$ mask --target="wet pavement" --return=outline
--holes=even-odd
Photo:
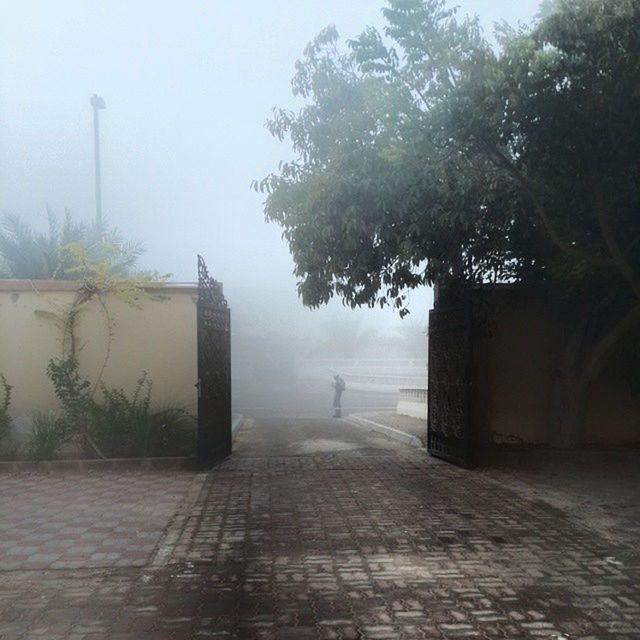
[[[337,420],[249,419],[238,434],[234,456],[200,478],[170,521],[145,567],[0,572],[0,639],[96,640],[173,639],[191,638],[282,639],[544,638],[593,640],[640,638],[640,564],[630,548],[611,543],[544,502],[527,498],[479,472],[465,471],[427,457],[425,453]]]
[[[39,569],[71,569],[75,568],[144,566],[148,562],[166,527],[189,488],[193,475],[185,472],[77,472],[62,471],[49,473],[0,473],[0,570]]]
[[[363,412],[354,414],[354,417],[366,419],[416,437],[421,441],[424,447],[427,443],[427,421],[425,420],[398,414],[394,411],[379,411],[377,412]]]

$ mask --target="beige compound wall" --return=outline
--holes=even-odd
[[[473,420],[478,440],[486,446],[542,446],[554,443],[555,438],[551,418],[555,379],[566,338],[562,326],[543,300],[524,296],[517,290],[507,287],[486,293],[474,303],[475,329],[473,339],[472,404]],[[592,386],[589,399],[584,444],[588,446],[636,444],[640,442],[640,397],[634,395],[614,367],[609,367]]]
[[[97,300],[91,301],[80,315],[77,325],[77,354],[81,374],[92,382],[97,379],[108,354],[103,376],[105,384],[132,392],[142,372],[147,371],[153,383],[152,398],[153,405],[182,407],[195,414],[197,406],[195,383],[197,378],[196,304],[197,290],[194,285],[167,285],[156,291],[163,296],[163,301],[143,300],[140,310],[108,295],[103,301],[112,319],[112,339],[109,351],[109,329],[103,309]],[[13,387],[10,413],[15,418],[29,417],[34,411],[57,409],[59,405],[45,371],[49,360],[62,354],[62,331],[51,316],[67,308],[73,301],[78,283],[59,281],[0,280],[0,370]]]
[[[553,379],[554,355],[558,352],[559,340],[555,324],[549,315],[533,303],[526,303],[516,299],[509,302],[499,291],[487,296],[476,315],[473,343],[473,399],[474,421],[480,442],[501,445],[541,445],[549,442],[549,416]]]

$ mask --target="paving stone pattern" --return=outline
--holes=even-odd
[[[475,472],[464,471],[426,457],[424,453],[390,443],[384,447],[363,437],[360,449],[302,456],[258,455],[261,447],[239,447],[238,454],[210,473],[194,505],[185,516],[166,566],[92,571],[0,572],[0,638],[64,640],[205,639],[323,640],[543,638],[593,640],[640,638],[640,566],[629,560],[635,556],[569,521],[562,513],[538,501],[527,500]],[[329,421],[305,426],[305,437],[321,432],[323,437],[343,437]],[[293,424],[262,424],[276,435],[297,437]],[[250,437],[249,428],[239,440]]]
[[[34,473],[0,474],[0,570],[143,566],[148,560],[169,520],[187,491],[193,475],[185,472],[161,473],[103,472],[54,472],[48,474]]]

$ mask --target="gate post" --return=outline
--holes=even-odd
[[[471,414],[472,299],[470,290],[451,298],[446,295],[437,295],[433,308],[429,313],[428,350],[428,423],[427,449],[430,454],[466,468],[472,467],[474,438]]]
[[[211,277],[202,256],[198,255],[197,345],[198,393],[197,461],[198,469],[207,469],[216,462],[230,455],[232,446],[231,418],[230,311],[223,293],[222,284]]]

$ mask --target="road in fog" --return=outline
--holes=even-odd
[[[264,417],[277,416],[284,417],[325,418],[333,415],[333,391],[330,378],[296,380],[284,382],[280,379],[266,377],[260,380],[243,380],[235,381],[233,389],[233,411],[248,417]],[[342,397],[342,415],[370,411],[394,410],[397,402],[397,391],[372,389],[350,386],[347,382],[347,388]]]

